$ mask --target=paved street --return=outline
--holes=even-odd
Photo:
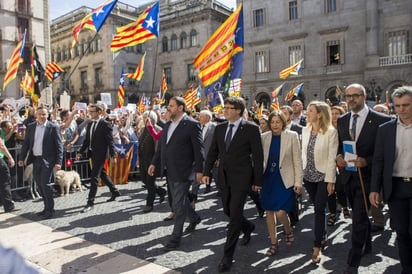
[[[141,259],[154,264],[154,268],[139,273],[170,273],[174,272],[191,273],[216,273],[218,264],[222,256],[227,223],[215,190],[204,195],[204,186],[201,186],[199,198],[196,208],[202,219],[195,232],[182,238],[180,250],[165,253],[162,248],[172,230],[172,222],[163,221],[170,211],[167,202],[156,204],[153,212],[146,214],[142,211],[145,205],[146,190],[142,186],[141,182],[130,182],[119,187],[123,195],[114,202],[105,203],[110,196],[107,187],[100,187],[97,195],[95,209],[85,214],[79,212],[86,203],[88,191],[71,194],[67,197],[55,197],[56,218],[41,221],[34,213],[42,210],[42,202],[30,200],[17,204],[24,209],[14,213],[24,218],[25,222],[13,220],[12,214],[0,214],[0,243],[7,246],[13,245],[9,240],[13,230],[12,224],[18,224],[19,229],[14,233],[22,233],[22,226],[31,229],[29,224],[36,222],[50,228],[40,240],[44,242],[58,233],[66,233],[76,239],[83,240],[105,249],[113,251],[129,258]],[[235,255],[235,261],[231,273],[315,273],[342,273],[346,266],[346,256],[350,246],[348,242],[350,235],[350,221],[341,217],[333,228],[328,228],[329,240],[320,265],[316,267],[310,263],[313,237],[313,208],[304,200],[304,210],[300,222],[295,230],[295,243],[291,246],[286,246],[282,231],[279,235],[280,243],[278,253],[273,257],[266,257],[264,254],[270,244],[264,218],[257,217],[257,210],[249,200],[245,209],[245,215],[255,223],[256,229],[248,246],[238,246]],[[395,243],[395,233],[388,229],[384,232],[373,236],[373,252],[362,259],[360,273],[401,273]],[[67,273],[78,273],[89,267],[88,260],[99,262],[105,261],[107,252],[90,254],[76,253],[76,243],[63,249],[69,254],[63,256],[60,272]],[[30,250],[24,250],[23,255],[28,261],[41,266],[43,273],[59,273],[55,269],[30,259]],[[100,273],[115,273],[109,268],[103,268]],[[24,231],[25,238],[32,234]],[[119,273],[127,270],[118,270]]]

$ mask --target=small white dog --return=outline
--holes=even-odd
[[[79,174],[75,171],[70,171],[58,170],[55,175],[55,179],[56,183],[60,185],[61,192],[61,196],[65,195],[69,195],[69,190],[71,184],[75,188],[77,187],[81,192],[82,190],[81,182]]]

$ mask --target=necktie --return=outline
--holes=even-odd
[[[355,114],[351,117],[353,117],[352,126],[352,136],[353,134],[352,139],[355,140],[356,140],[356,130],[357,120],[359,116],[358,114]]]
[[[229,129],[227,135],[226,134],[225,145],[226,151],[228,151],[228,147],[229,148],[232,136],[234,124],[229,124]]]
[[[95,129],[97,122],[98,121],[94,121],[93,120],[92,125],[90,129],[90,143],[89,141],[90,150],[92,150],[91,147],[92,140]]]

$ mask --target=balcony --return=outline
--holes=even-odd
[[[397,65],[412,64],[412,54],[405,54],[407,55],[390,56],[380,57],[379,60],[379,66],[390,66]]]

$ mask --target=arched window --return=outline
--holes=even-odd
[[[163,37],[162,40],[162,50],[163,52],[167,52],[168,50],[168,39],[167,37]]]
[[[171,37],[171,50],[176,50],[178,49],[178,45],[177,36],[178,35],[174,34]]]
[[[192,29],[194,30],[191,30],[190,35],[190,47],[197,46],[198,44],[197,38],[197,34],[196,30]]]
[[[186,48],[187,46],[187,36],[186,32],[182,32],[180,35],[180,48]]]

